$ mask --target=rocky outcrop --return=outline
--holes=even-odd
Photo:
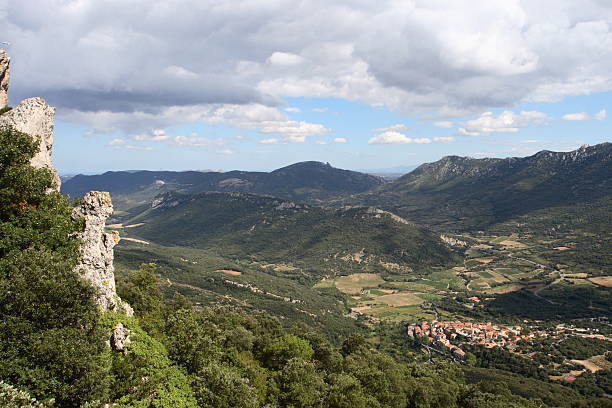
[[[4,50],[0,48],[0,110],[8,105],[8,93],[10,74],[10,59]]]
[[[126,350],[126,345],[131,342],[129,335],[132,332],[121,323],[117,323],[113,330],[110,340],[110,345],[114,350],[122,352]]]
[[[103,310],[112,311],[124,311],[129,315],[133,314],[132,308],[126,303],[122,301],[116,293],[113,261],[114,257],[113,248],[119,241],[119,234],[115,232],[108,233],[104,231],[106,220],[113,212],[113,208],[110,194],[107,192],[91,191],[84,196],[81,204],[73,209],[73,219],[83,219],[84,225],[83,231],[74,237],[83,240],[80,249],[80,262],[75,269],[87,280],[91,282],[98,291],[95,301]]]
[[[59,191],[60,187],[60,180],[52,164],[51,158],[54,135],[54,126],[55,108],[48,106],[42,98],[31,98],[23,101],[16,107],[0,116],[0,128],[7,127],[11,127],[18,131],[25,133],[37,139],[40,144],[39,152],[32,158],[31,163],[34,167],[40,168],[45,167],[51,170],[55,174],[56,190]],[[8,105],[8,94],[10,75],[10,59],[4,50],[0,49],[0,110]]]
[[[52,164],[51,156],[54,137],[54,126],[55,108],[48,106],[42,98],[31,98],[23,101],[16,107],[0,116],[0,128],[5,127],[11,127],[18,131],[28,134],[40,142],[39,151],[32,159],[31,164],[35,167],[41,168],[45,167],[51,170],[55,175],[55,180],[57,184],[56,189],[59,190],[60,186],[60,180]]]

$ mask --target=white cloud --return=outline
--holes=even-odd
[[[264,144],[283,144],[283,143],[280,139],[276,138],[270,138],[268,139],[264,139],[259,141],[259,143]]]
[[[334,138],[334,142],[337,143],[346,143],[347,141],[347,139],[346,138],[342,138],[338,137],[340,138]]]
[[[379,132],[396,131],[396,132],[409,130],[409,126],[408,128],[405,124],[395,124],[390,126],[381,128],[377,128],[373,129],[375,132]]]
[[[225,149],[223,149],[217,150],[217,153],[224,154],[228,155],[236,153],[234,151],[234,150],[227,148]]]
[[[292,66],[301,64],[305,60],[300,56],[292,53],[284,52],[275,52],[268,58],[267,62],[272,65],[288,66]]]
[[[168,141],[172,138],[166,134],[164,129],[179,123],[206,123],[212,125],[232,126],[239,128],[256,130],[263,134],[271,134],[280,136],[284,142],[303,142],[307,137],[325,135],[331,130],[324,125],[301,121],[293,121],[287,115],[276,108],[258,104],[243,105],[223,104],[211,104],[213,105],[181,106],[170,107],[158,113],[138,112],[131,113],[102,111],[98,112],[83,112],[72,110],[65,112],[62,118],[68,121],[84,123],[93,129],[93,133],[114,133],[122,130],[133,135],[133,139],[139,141]],[[153,132],[149,129],[153,126],[157,129]]]
[[[110,142],[106,143],[110,146],[120,146],[125,145],[128,143],[124,140],[119,138],[114,138],[116,139],[112,139]]]
[[[328,143],[328,142],[320,140],[315,141],[315,144],[322,145],[327,145]]]
[[[206,106],[281,106],[285,97],[339,97],[412,115],[416,114],[439,118],[458,117],[533,101],[556,101],[568,96],[612,91],[612,10],[606,0],[494,0],[483,2],[464,0],[351,2],[314,0],[307,2],[240,0],[238,6],[213,0],[181,0],[181,7],[168,7],[166,0],[105,1],[81,0],[77,1],[40,1],[32,8],[25,2],[8,2],[0,12],[2,35],[12,41],[13,84],[11,96],[15,102],[26,96],[40,95],[59,108],[58,115],[84,125],[95,119],[98,128],[114,128],[129,134],[143,133],[152,127],[197,122],[203,118],[195,112]],[[464,126],[467,133],[477,133]]]
[[[607,113],[605,109],[593,115],[592,116],[585,112],[575,113],[563,115],[562,119],[566,121],[576,121],[599,120],[605,120]]]
[[[165,130],[161,129],[156,129],[151,132],[151,134],[140,134],[133,136],[133,140],[138,141],[152,141],[157,142],[166,141],[170,140],[170,136],[167,135]]]
[[[180,135],[172,138],[171,144],[179,146],[199,147],[222,146],[228,143],[223,139],[207,139],[202,137],[194,136],[186,136]]]
[[[438,121],[433,123],[434,126],[444,128],[450,128],[454,126],[453,122],[449,121]]]
[[[375,136],[369,139],[368,144],[427,144],[432,142],[431,139],[425,138],[410,138],[403,134],[398,132],[392,131],[386,131]]]
[[[287,107],[289,108],[285,108],[285,111],[293,113],[300,113],[301,111],[302,110],[296,107]]]
[[[326,108],[313,108],[312,111],[318,113],[324,113],[328,111],[328,109]]]
[[[181,79],[197,79],[201,76],[183,67],[175,65],[172,65],[165,68],[164,71],[167,74],[173,77]]]
[[[439,142],[443,143],[454,142],[456,138],[448,136],[450,137],[435,137],[432,139],[434,143],[435,142]]]
[[[299,142],[304,142],[307,137],[311,136],[328,134],[327,133],[331,130],[322,125],[304,122],[290,121],[272,121],[268,122],[262,122],[259,131],[264,134],[273,134],[281,136],[283,141],[288,143]]]
[[[468,121],[465,126],[459,129],[459,133],[470,136],[487,136],[496,133],[516,133],[522,128],[534,125],[542,125],[548,123],[553,119],[543,112],[533,111],[523,111],[517,114],[511,111],[504,111],[497,116],[490,112],[486,112],[482,114],[476,119]]]
[[[153,148],[149,146],[135,145],[130,144],[126,141],[122,139],[118,138],[115,138],[108,142],[107,146],[113,147],[115,149],[138,150],[142,150],[147,151],[153,150]]]

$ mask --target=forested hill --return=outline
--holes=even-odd
[[[127,230],[135,236],[161,244],[207,248],[216,247],[227,256],[250,258],[282,262],[292,261],[318,273],[331,273],[337,263],[358,265],[365,269],[370,262],[373,268],[381,268],[381,263],[393,263],[414,268],[436,265],[445,265],[457,260],[457,255],[435,235],[392,214],[371,208],[354,208],[328,209],[293,202],[272,197],[240,193],[221,193],[215,192],[186,195],[168,192],[157,197],[150,208],[129,221],[133,226]]]
[[[392,182],[383,185],[371,191],[346,199],[344,203],[376,206],[395,213],[416,222],[446,230],[479,229],[542,209],[593,203],[610,195],[612,190],[612,143],[604,143],[590,147],[584,146],[572,152],[560,152],[542,151],[532,156],[521,158],[491,159],[477,159],[465,157],[449,156],[433,163],[423,164],[412,172]]]
[[[314,161],[298,163],[269,172],[232,171],[228,172],[205,172],[191,171],[181,172],[159,171],[111,172],[98,175],[78,175],[66,181],[62,187],[62,192],[76,198],[91,190],[109,191],[121,208],[121,196],[130,196],[133,200],[150,199],[161,192],[173,190],[188,193],[197,193],[211,191],[243,192],[272,195],[291,200],[314,202],[367,191],[383,183],[382,178],[358,172],[334,168],[330,165]]]

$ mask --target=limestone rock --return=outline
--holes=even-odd
[[[129,335],[131,331],[125,327],[122,323],[117,323],[113,330],[111,337],[111,346],[114,350],[124,352],[127,344],[131,342]]]
[[[10,74],[10,59],[4,50],[0,48],[0,110],[8,105],[8,93]]]
[[[60,180],[52,164],[51,156],[54,137],[54,126],[55,108],[47,105],[42,98],[31,98],[23,101],[16,107],[0,116],[0,128],[5,127],[11,127],[18,131],[25,133],[39,140],[40,144],[39,152],[30,160],[32,165],[39,168],[46,167],[54,172],[57,185],[56,189],[59,190],[60,186]]]
[[[95,301],[103,310],[115,311],[124,310],[129,316],[133,315],[133,310],[128,304],[122,301],[116,293],[113,261],[114,257],[113,248],[119,241],[119,234],[115,232],[108,233],[104,231],[106,220],[113,212],[113,207],[109,192],[92,191],[83,196],[83,203],[74,208],[72,215],[74,219],[82,218],[84,222],[84,231],[75,236],[83,241],[79,249],[80,253],[80,262],[75,269],[87,280],[91,282],[98,291]]]

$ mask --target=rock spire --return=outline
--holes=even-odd
[[[106,220],[113,212],[113,206],[109,192],[90,191],[84,196],[81,204],[73,209],[73,219],[84,219],[84,228],[83,232],[76,234],[76,238],[83,240],[79,249],[80,255],[80,262],[75,269],[98,289],[98,293],[95,299],[96,303],[104,310],[115,311],[124,311],[129,315],[133,314],[132,308],[126,303],[122,301],[116,293],[113,261],[114,259],[113,248],[119,241],[119,234],[115,231],[108,233],[104,231]]]
[[[0,110],[8,105],[8,93],[10,74],[10,59],[4,50],[0,48]]]

